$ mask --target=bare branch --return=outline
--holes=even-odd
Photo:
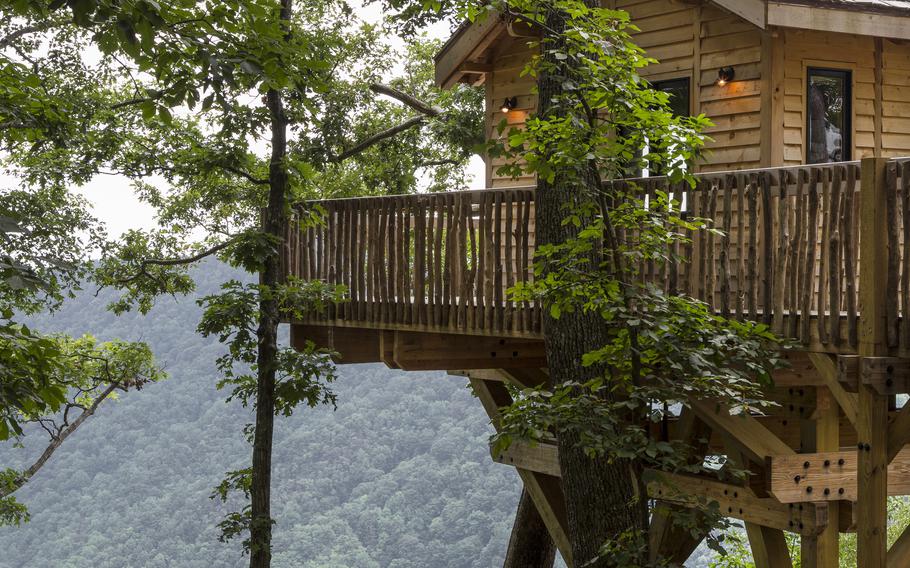
[[[158,91],[155,95],[147,97],[139,97],[119,102],[110,106],[110,110],[115,110],[129,106],[160,100],[164,96],[165,92],[163,91]]]
[[[458,159],[441,159],[439,160],[431,160],[420,162],[414,165],[419,168],[422,167],[431,167],[447,165],[457,165],[461,163]]]
[[[395,136],[400,133],[423,123],[425,119],[421,116],[413,116],[402,123],[373,135],[362,141],[351,148],[332,158],[331,162],[340,162],[361,153],[370,147],[384,140]]]
[[[370,89],[376,93],[386,95],[393,98],[418,111],[430,117],[436,118],[442,115],[444,111],[441,107],[436,106],[432,106],[420,100],[393,87],[383,84],[376,83],[370,85]]]
[[[190,264],[196,262],[214,254],[226,248],[232,244],[236,238],[235,237],[211,247],[191,256],[182,258],[164,259],[147,259],[142,261],[140,266],[144,268],[148,266],[176,266]]]
[[[110,396],[111,393],[118,387],[119,383],[113,381],[95,400],[91,406],[85,409],[74,422],[63,429],[56,435],[51,435],[51,441],[47,447],[33,464],[23,472],[23,474],[9,487],[0,488],[0,498],[8,496],[23,486],[42,467],[65,440],[70,435],[78,429],[84,421],[94,414],[99,405]]]
[[[0,39],[0,49],[5,48],[23,36],[48,30],[55,23],[51,20],[23,27],[15,31]]]
[[[268,179],[257,178],[246,172],[237,168],[227,165],[217,164],[217,166],[227,171],[235,174],[246,179],[252,183],[259,185],[267,185],[270,183]]]

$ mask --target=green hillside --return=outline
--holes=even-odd
[[[519,478],[508,468],[491,462],[485,444],[490,431],[483,410],[461,379],[438,373],[402,373],[375,364],[343,367],[337,390],[338,408],[305,409],[279,423],[275,446],[274,513],[278,521],[275,537],[275,567],[481,567],[501,565],[519,491]],[[213,567],[242,565],[238,544],[219,543],[215,526],[226,510],[208,496],[226,471],[247,465],[250,451],[242,436],[243,425],[251,420],[251,413],[236,404],[224,404],[226,393],[216,391],[213,362],[221,347],[193,333],[201,312],[191,299],[164,300],[147,316],[114,317],[103,309],[110,296],[89,290],[59,312],[35,322],[45,331],[90,332],[102,338],[121,337],[149,342],[169,373],[171,379],[108,404],[66,443],[19,496],[31,508],[32,522],[20,528],[0,527],[0,568],[36,568]],[[3,448],[1,465],[18,465],[45,440],[38,433],[26,438],[25,450]],[[226,268],[210,263],[200,270],[201,293],[210,292],[230,275]]]

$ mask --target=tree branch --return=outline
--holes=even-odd
[[[345,151],[336,156],[332,157],[330,161],[337,163],[361,153],[370,147],[384,140],[395,136],[400,133],[420,124],[424,123],[424,117],[419,116],[414,116],[395,126],[380,132],[371,136]]]
[[[45,31],[53,25],[53,21],[48,20],[40,23],[23,27],[15,31],[0,39],[0,49],[5,48],[23,36],[33,33]]]
[[[432,106],[420,100],[393,87],[383,84],[375,83],[370,85],[370,89],[376,93],[386,95],[397,100],[429,117],[436,118],[442,115],[444,111],[441,107],[436,106]]]
[[[110,106],[110,110],[115,110],[129,106],[160,100],[165,95],[165,91],[157,91],[153,96],[145,97],[139,97],[119,102]]]
[[[425,117],[417,115],[412,117],[397,125],[373,135],[355,145],[349,149],[336,156],[331,157],[328,161],[337,163],[361,153],[375,144],[392,137],[413,127],[423,124]],[[444,111],[441,107],[433,106],[395,88],[385,84],[375,83],[369,87],[373,92],[391,97],[416,110],[427,117],[438,118],[443,115]]]
[[[237,168],[228,165],[216,164],[218,168],[219,167],[227,171],[235,174],[246,179],[252,183],[259,185],[269,185],[269,180],[267,179],[257,178],[246,172]]]
[[[148,272],[147,269],[150,266],[177,266],[189,264],[196,262],[214,254],[228,247],[237,239],[236,235],[227,240],[202,251],[194,255],[188,257],[168,259],[145,259],[140,262],[137,272],[131,276],[117,280],[116,283],[120,285],[125,285],[135,281],[144,276],[158,281],[163,287],[163,282]],[[96,291],[96,296],[102,290],[103,286]]]
[[[101,403],[109,397],[111,393],[119,387],[119,383],[113,381],[94,401],[92,405],[85,409],[73,423],[64,428],[56,435],[52,435],[51,441],[36,461],[28,468],[22,474],[10,487],[0,488],[0,498],[4,498],[13,493],[27,483],[48,460],[66,439],[81,426],[81,424],[93,414]]]

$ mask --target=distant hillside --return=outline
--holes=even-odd
[[[490,462],[487,447],[489,428],[483,411],[462,380],[439,373],[405,373],[374,365],[344,366],[337,387],[338,409],[301,409],[294,417],[278,421],[275,451],[274,514],[277,519],[274,567],[364,568],[501,567],[519,491],[519,479],[509,468]],[[208,496],[226,471],[248,465],[250,448],[242,438],[242,429],[252,414],[238,405],[224,403],[225,393],[214,390],[217,375],[212,364],[221,346],[193,333],[201,312],[192,299],[163,300],[149,316],[115,317],[103,310],[111,295],[89,290],[57,313],[34,322],[44,331],[89,332],[104,338],[142,339],[150,343],[172,378],[106,406],[79,431],[19,495],[32,511],[32,522],[21,528],[0,528],[0,568],[230,567],[243,565],[238,544],[219,543],[215,526],[225,511]],[[211,292],[232,273],[213,262],[200,269],[201,293]],[[37,434],[27,439],[26,450],[0,449],[0,466],[19,465],[43,440]]]

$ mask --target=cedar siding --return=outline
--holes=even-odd
[[[910,154],[910,45],[906,41],[827,31],[770,26],[765,29],[713,3],[692,4],[673,0],[609,0],[611,7],[627,11],[639,30],[632,37],[649,55],[659,61],[643,70],[644,77],[653,81],[689,78],[692,114],[704,113],[715,123],[708,131],[707,152],[696,170],[706,172],[806,163],[806,110],[807,72],[810,67],[848,70],[852,72],[851,160],[869,156],[897,157]],[[536,108],[535,80],[520,73],[532,54],[526,37],[517,37],[514,31],[502,34],[488,51],[489,70],[485,76],[487,107],[487,135],[498,136],[497,127],[504,118],[511,125],[521,125]],[[502,161],[488,159],[486,184],[490,187],[525,186],[533,183],[533,177],[510,179],[495,174]],[[716,85],[718,69],[727,66],[735,68],[735,80],[722,87]],[[518,96],[517,109],[504,116],[500,109],[504,98]]]

